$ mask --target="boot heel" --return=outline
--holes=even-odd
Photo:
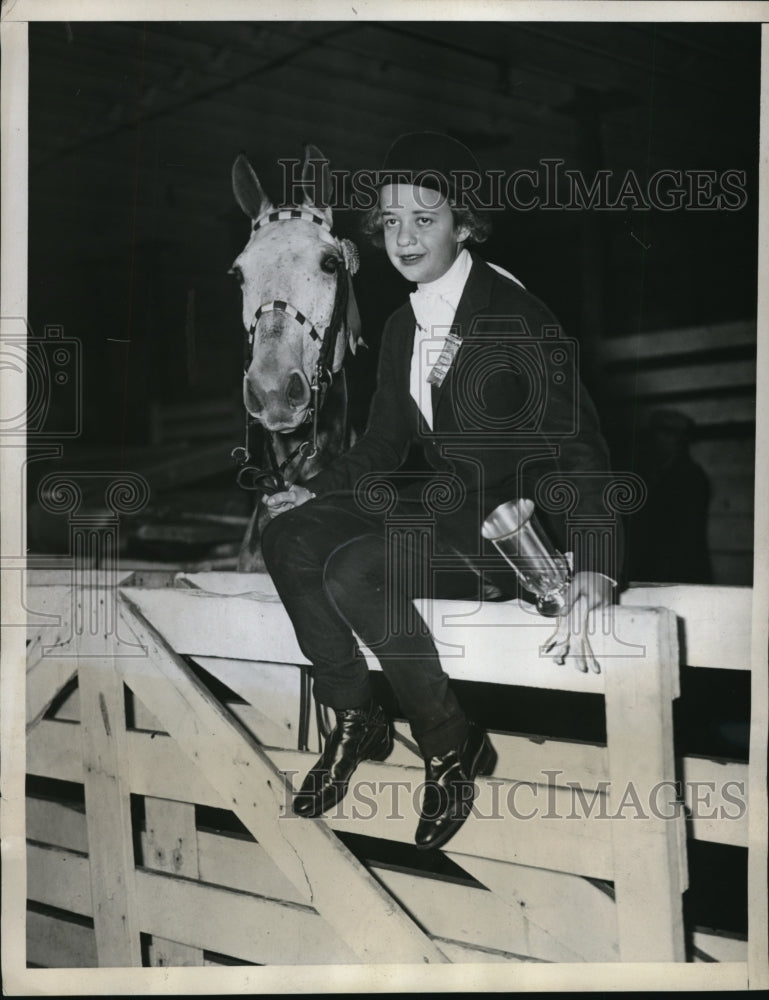
[[[484,776],[492,774],[497,762],[497,754],[492,745],[486,740],[479,758],[477,775]]]
[[[391,754],[394,743],[393,734],[389,726],[382,741],[373,746],[367,754],[368,759],[376,761],[383,761]]]

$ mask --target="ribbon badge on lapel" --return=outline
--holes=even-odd
[[[452,329],[447,335],[440,355],[429,373],[427,380],[430,384],[440,387],[443,383],[462,342],[461,336]]]

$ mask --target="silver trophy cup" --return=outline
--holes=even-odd
[[[551,542],[535,515],[535,504],[529,499],[520,499],[503,503],[492,511],[483,523],[482,530],[483,537],[491,541],[500,553],[512,567],[526,590],[536,596],[536,608],[542,616],[555,617],[561,613],[566,603],[565,593],[571,580],[571,570],[567,559]]]

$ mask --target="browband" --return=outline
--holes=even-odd
[[[331,233],[331,229],[324,215],[308,207],[290,208],[273,210],[255,220],[252,226],[252,232],[269,223],[290,220],[300,220],[309,221],[317,224]]]

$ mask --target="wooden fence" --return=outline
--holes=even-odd
[[[318,724],[307,708],[307,674],[288,619],[267,577],[232,574],[139,574],[112,588],[95,572],[76,580],[59,572],[33,574],[28,589],[27,759],[28,965],[47,967],[486,962],[746,961],[746,941],[684,926],[682,896],[687,886],[686,836],[747,847],[747,819],[724,793],[727,780],[747,789],[747,765],[690,757],[675,759],[672,709],[678,690],[680,624],[689,666],[750,669],[748,643],[750,590],[692,587],[630,591],[592,636],[601,675],[558,666],[539,651],[553,624],[511,604],[434,601],[423,607],[452,678],[604,695],[607,745],[491,733],[499,758],[494,775],[480,780],[475,812],[442,852],[417,853],[412,846],[423,769],[406,727],[399,723],[395,750],[387,763],[363,763],[345,800],[323,820],[293,818],[289,797],[320,749]],[[681,782],[691,811],[691,783],[714,781],[707,817],[676,808],[675,781]]]

